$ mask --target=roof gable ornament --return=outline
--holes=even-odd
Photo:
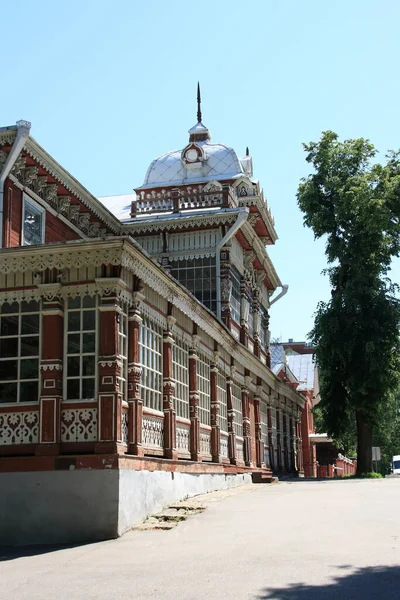
[[[199,82],[198,81],[197,90],[197,121],[196,125],[192,127],[189,131],[190,139],[189,137],[189,142],[202,142],[210,140],[210,135],[209,131],[206,126],[204,126],[202,122],[201,101],[201,95]]]

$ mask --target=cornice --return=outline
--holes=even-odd
[[[273,264],[266,251],[265,247],[252,227],[249,223],[245,223],[241,229],[245,237],[255,252],[257,258],[265,270],[275,290],[278,287],[283,286]]]
[[[154,220],[144,222],[139,219],[126,223],[122,224],[122,233],[129,234],[130,232],[143,233],[164,230],[184,229],[196,228],[200,226],[218,225],[222,223],[233,223],[237,217],[237,211],[226,213],[214,213],[198,215],[190,215],[183,213],[180,216],[181,218],[162,219],[158,220],[155,216]]]

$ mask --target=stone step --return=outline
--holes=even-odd
[[[257,471],[252,473],[252,482],[256,484],[261,483],[269,483],[276,482],[277,478],[273,477],[271,472],[259,471]]]

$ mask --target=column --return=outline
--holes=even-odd
[[[253,328],[254,326],[254,355],[259,358],[261,354],[260,333],[261,325],[260,302],[260,297],[261,293],[259,288],[256,288],[254,292],[253,299],[254,323]]]
[[[248,285],[246,280],[242,278],[241,285],[241,312],[240,323],[241,327],[240,334],[240,341],[247,349],[249,336],[248,333],[248,321],[249,315],[250,305],[249,301],[247,297],[247,289]]]
[[[142,421],[143,403],[141,399],[140,388],[140,384],[142,371],[140,363],[139,344],[140,334],[140,330],[142,322],[141,313],[141,303],[145,296],[139,292],[133,292],[133,305],[129,312],[128,319],[128,401],[129,408],[128,415],[128,453],[138,456],[143,456],[144,453],[142,443]]]
[[[261,415],[260,406],[260,395],[255,395],[253,398],[254,403],[255,415],[255,426],[256,448],[256,466],[259,468],[265,466],[264,461],[264,445],[262,441]]]
[[[294,433],[293,429],[294,427],[293,422],[293,418],[289,416],[289,441],[290,463],[290,469],[292,472],[295,468],[295,458],[294,439]]]
[[[278,462],[278,463],[277,467],[279,471],[283,471],[282,456],[282,441],[281,420],[281,416],[280,411],[278,408],[276,411],[276,418],[277,440]]]
[[[217,385],[218,369],[219,355],[217,351],[214,351],[214,358],[210,368],[210,390],[211,412],[211,446],[212,460],[215,464],[220,462],[220,429],[218,420],[219,410],[218,394]]]
[[[217,298],[217,301],[221,300],[221,318],[223,322],[230,331],[231,327],[231,310],[230,305],[232,289],[232,283],[230,273],[230,251],[228,247],[224,247],[221,251],[220,256],[220,287],[221,299]]]
[[[125,452],[126,446],[118,443],[122,439],[122,397],[120,393],[118,381],[122,371],[122,365],[118,357],[118,316],[120,312],[117,293],[102,295],[99,309],[100,325],[100,335],[98,369],[98,411],[99,437],[95,449],[96,453],[108,453]]]
[[[274,448],[273,439],[272,420],[271,407],[267,405],[267,412],[268,434],[268,441],[270,460],[271,469],[274,470],[276,469],[275,462]]]
[[[197,386],[197,358],[198,360],[197,350],[199,338],[194,333],[192,345],[189,351],[189,412],[191,425],[190,434],[190,446],[191,460],[198,462],[201,462],[200,445],[200,422],[198,409],[199,405],[199,396]]]
[[[174,341],[172,330],[177,319],[168,314],[167,319],[167,328],[163,334],[163,401],[164,423],[164,457],[177,460],[178,456],[176,448],[176,415],[173,402],[175,390],[175,383],[173,377],[173,362],[172,357]]]
[[[64,303],[57,295],[50,300],[43,299],[42,304],[42,358],[40,362],[40,380],[39,384],[40,404],[40,420],[39,443],[35,450],[36,455],[56,455],[60,453],[61,430],[61,405],[63,391],[62,387],[63,349]],[[61,287],[60,284],[45,284],[41,287],[56,287],[58,292]]]
[[[231,464],[235,465],[237,464],[236,451],[236,436],[234,426],[234,414],[232,398],[232,383],[233,379],[234,367],[231,367],[231,375],[227,377],[226,381],[227,389],[227,404],[228,426],[228,451],[229,459]]]
[[[250,417],[249,394],[249,390],[247,385],[241,387],[242,401],[243,429],[243,439],[244,461],[246,466],[252,466],[251,440]],[[250,378],[245,377],[245,381]]]

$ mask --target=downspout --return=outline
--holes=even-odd
[[[289,286],[286,284],[281,286],[281,291],[276,298],[273,299],[269,304],[269,306],[271,306],[280,299],[288,292]]]
[[[235,222],[225,235],[216,246],[216,286],[217,308],[217,317],[220,321],[222,312],[221,307],[222,302],[221,297],[221,278],[220,255],[221,250],[228,240],[229,241],[245,222],[247,220],[249,213],[249,209],[244,207],[239,209],[239,213]]]
[[[13,144],[5,162],[2,172],[0,174],[0,248],[3,248],[3,224],[4,202],[4,191],[6,178],[9,174],[22,150],[29,135],[31,123],[26,121],[19,121],[16,123],[17,127],[17,134]]]

